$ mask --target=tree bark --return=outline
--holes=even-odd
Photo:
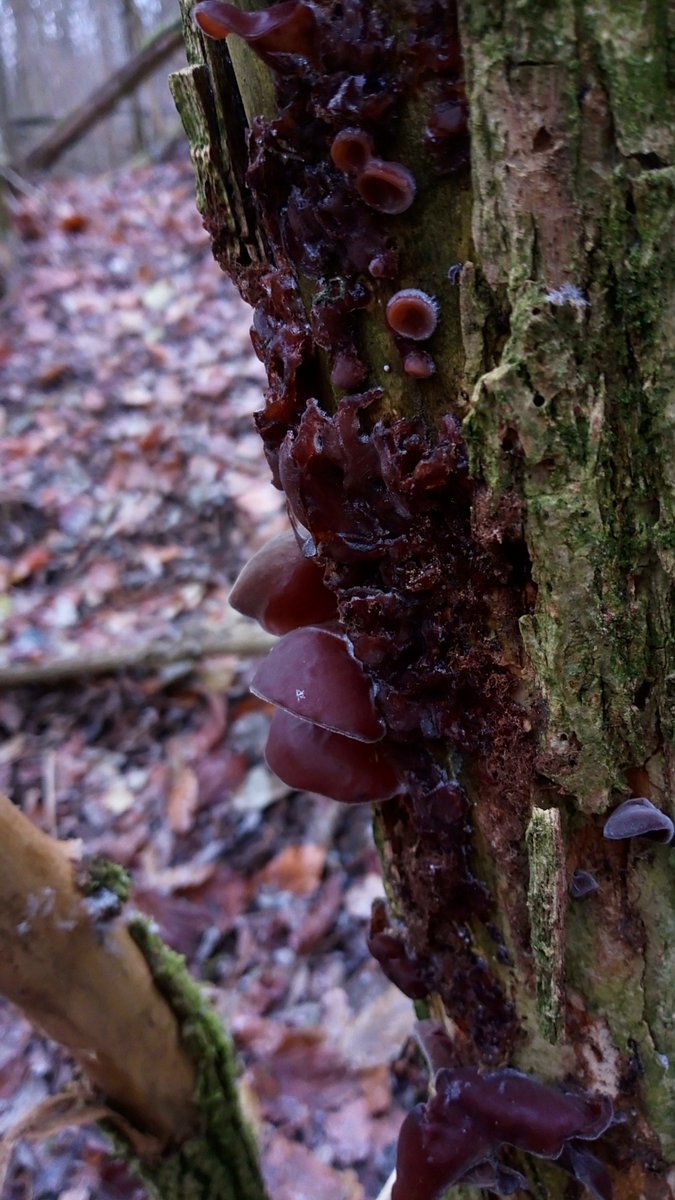
[[[180,30],[177,23],[157,31],[136,54],[90,95],[83,103],[61,120],[39,144],[32,149],[23,162],[22,170],[42,170],[50,167],[73,145],[87,133],[115,107],[120,100],[129,95],[163,63],[180,46]]]
[[[255,342],[271,379],[259,425],[277,484],[285,478],[291,510],[309,529],[355,651],[373,676],[391,740],[411,765],[406,793],[378,807],[375,822],[389,900],[406,929],[407,953],[434,981],[417,1012],[441,1020],[450,1037],[455,1066],[492,1070],[508,1065],[548,1083],[610,1095],[618,1117],[591,1150],[609,1168],[615,1200],[668,1200],[675,1187],[675,932],[673,851],[645,840],[607,841],[602,832],[607,812],[628,796],[645,796],[673,815],[673,713],[666,694],[672,671],[673,494],[672,345],[673,105],[668,75],[665,2],[528,3],[460,0],[459,19],[470,110],[471,167],[437,155],[458,143],[442,132],[449,56],[433,58],[454,15],[450,4],[364,5],[319,5],[319,48],[312,64],[279,60],[250,38],[274,70],[266,70],[242,40],[204,41],[186,20],[189,69],[172,77],[173,93],[193,150],[199,204],[219,262],[256,307]],[[369,217],[334,198],[335,242],[310,218],[344,183],[327,158],[335,132],[363,123],[375,139],[375,153],[411,169],[418,185],[412,207],[372,228],[397,242],[398,268],[383,275],[349,257],[348,246]],[[414,345],[393,339],[384,308],[398,287],[420,288],[438,300],[441,320],[430,342],[436,373],[420,380],[403,365]],[[585,1194],[554,1162],[510,1152],[538,1197],[554,1200]],[[364,367],[359,394],[331,383],[344,346]],[[347,453],[365,455],[368,432],[386,466],[375,489]],[[383,119],[367,106],[358,79],[395,98]],[[576,870],[593,872],[600,890],[583,900],[569,896]],[[406,475],[403,449],[413,462],[412,432],[423,449],[424,471]],[[464,446],[471,478],[460,474]]]
[[[127,882],[123,871],[101,861],[75,866],[61,844],[32,825],[5,797],[0,796],[0,993],[17,1005],[27,1018],[71,1051],[97,1091],[92,1100],[92,1120],[105,1119],[105,1127],[158,1200],[175,1200],[186,1195],[217,1200],[265,1200],[253,1139],[238,1105],[232,1048],[218,1021],[187,974],[183,961],[164,946],[141,919],[124,920],[122,912]]]

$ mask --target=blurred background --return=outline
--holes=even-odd
[[[383,893],[368,809],[295,793],[268,771],[263,756],[271,710],[247,691],[262,646],[228,609],[229,588],[248,556],[287,524],[282,495],[272,487],[252,415],[263,403],[264,375],[249,346],[250,313],[214,262],[195,205],[191,164],[168,90],[167,74],[185,61],[172,0],[0,0],[0,197],[0,787],[37,825],[87,854],[104,855],[128,868],[135,905],[155,920],[163,937],[184,955],[236,1040],[248,1103],[258,1129],[268,1185],[276,1200],[374,1200],[391,1171],[402,1114],[423,1094],[423,1077],[408,1039],[412,1006],[383,976],[365,947],[371,902]],[[98,1130],[87,1127],[16,1142],[4,1200],[141,1200],[145,1192],[110,1153]],[[6,1139],[75,1075],[68,1057],[0,1001],[0,1138]]]
[[[62,176],[74,171],[101,172],[128,162],[135,154],[161,154],[178,134],[179,125],[166,84],[166,74],[184,61],[177,28],[177,3],[173,0],[0,0],[0,121],[6,157],[12,164],[24,161],[65,115],[86,100],[90,93],[136,55],[151,39],[175,30],[176,36],[163,70],[152,72],[133,94],[116,105],[106,120],[65,151],[55,167]]]

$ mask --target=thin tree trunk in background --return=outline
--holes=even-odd
[[[127,60],[132,60],[137,54],[143,40],[143,27],[134,0],[121,0],[121,14],[124,46]],[[129,101],[132,120],[133,134],[133,153],[139,153],[146,149],[142,103],[138,94],[135,90]]]
[[[26,170],[48,169],[73,145],[114,109],[117,103],[126,96],[134,92],[137,87],[165,62],[181,43],[179,24],[174,24],[155,33],[132,60],[126,63],[88,97],[85,101],[69,114],[30,152],[22,166]]]
[[[611,1095],[619,1119],[590,1150],[609,1167],[615,1200],[670,1200],[675,1186],[675,854],[644,840],[609,842],[601,834],[607,813],[628,796],[646,796],[667,813],[673,806],[673,713],[667,699],[673,566],[674,426],[667,402],[672,378],[672,93],[668,88],[665,0],[538,5],[461,0],[459,13],[471,119],[471,170],[443,171],[434,153],[453,142],[454,101],[443,106],[443,60],[434,41],[453,20],[449,5],[317,5],[325,36],[318,81],[301,63],[278,60],[289,115],[279,127],[272,75],[241,40],[202,41],[183,2],[189,69],[172,77],[173,94],[192,146],[199,204],[218,260],[257,307],[256,338],[270,370],[270,390],[260,423],[271,463],[282,451],[297,513],[299,499],[358,658],[368,654],[389,728],[434,780],[442,777],[443,750],[469,798],[437,810],[421,775],[403,796],[380,806],[375,817],[387,891],[414,951],[435,981],[424,1011],[444,1021],[457,1065],[493,1068],[508,1064],[542,1081]],[[387,279],[348,260],[349,227],[326,259],[312,216],[342,184],[327,162],[330,137],[365,120],[378,154],[412,169],[418,187],[411,210],[381,223],[398,244],[400,271]],[[375,406],[377,444],[386,452],[388,427],[405,443],[412,419],[433,432],[446,412],[461,426],[472,479],[448,475],[445,511],[432,492],[442,461],[429,450],[426,500],[409,485],[369,560],[356,563],[354,511],[360,515],[364,545],[378,494],[362,491],[365,471],[340,458],[348,435],[364,455],[369,406]],[[437,372],[421,381],[402,367],[383,310],[396,288],[414,286],[439,299],[441,323],[430,343]],[[359,435],[349,433],[356,410],[329,381],[336,362],[335,331],[357,345],[366,390]],[[537,1198],[555,1200],[587,1194],[552,1162],[515,1155]],[[400,545],[406,502],[419,504],[403,568],[387,546]],[[568,896],[574,871],[593,872],[600,890],[584,900]],[[399,57],[373,44],[370,61],[364,48],[380,13]],[[348,327],[320,325],[335,297],[347,297]],[[368,31],[340,64],[343,21]],[[400,76],[402,94],[378,124],[377,102]],[[391,448],[379,496],[407,469]],[[340,507],[323,497],[322,471],[342,490]],[[427,57],[413,58],[413,38],[428,37]],[[437,454],[459,453],[453,432]],[[255,169],[246,178],[251,125]],[[390,80],[376,77],[383,60]]]

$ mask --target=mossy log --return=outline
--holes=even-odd
[[[409,950],[434,974],[434,991],[420,1009],[444,1022],[461,1065],[490,1069],[509,1065],[549,1083],[611,1095],[618,1118],[592,1149],[609,1170],[615,1200],[668,1200],[675,1185],[675,855],[650,841],[608,842],[602,832],[607,812],[628,796],[642,795],[673,814],[672,628],[674,451],[673,418],[673,98],[665,0],[592,3],[460,0],[458,15],[448,0],[401,0],[397,5],[317,2],[317,56],[276,59],[257,41],[201,39],[184,0],[189,67],[171,78],[173,93],[192,147],[199,205],[218,261],[256,308],[255,345],[268,367],[270,386],[258,421],[276,484],[285,481],[291,511],[308,527],[355,650],[373,676],[391,738],[411,764],[407,792],[379,807],[375,820],[389,900],[406,927]],[[365,126],[383,160],[403,163],[417,181],[414,204],[394,216],[360,209],[328,154],[336,130]],[[395,290],[410,286],[432,295],[440,308],[439,328],[425,345],[435,369],[426,379],[410,370],[411,343],[393,337],[385,307]],[[555,1163],[509,1151],[537,1198],[559,1200],[584,1193]],[[470,117],[470,167],[457,149],[462,86],[451,66],[455,15],[459,22]],[[569,897],[574,871],[591,871],[600,887],[584,900]],[[337,387],[339,355],[363,368],[358,387]],[[336,216],[333,240],[309,218],[324,205]],[[370,262],[355,259],[358,236],[381,246]],[[374,483],[368,457],[369,436],[384,467]],[[396,251],[384,272],[372,266],[383,245]],[[456,817],[433,807],[442,784]]]

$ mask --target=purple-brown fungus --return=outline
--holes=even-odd
[[[434,1094],[425,1104],[419,1105],[406,1116],[400,1132],[392,1200],[435,1200],[453,1184],[474,1182],[484,1166],[495,1185],[499,1180],[497,1155],[504,1144],[546,1159],[559,1159],[571,1139],[595,1140],[607,1129],[613,1118],[613,1106],[608,1096],[591,1093],[567,1093],[507,1067],[484,1075],[475,1066],[456,1069],[443,1068],[436,1073]],[[566,1160],[565,1169],[574,1169],[574,1163]],[[512,1186],[507,1174],[503,1182]]]
[[[373,904],[368,941],[368,947],[372,955],[380,965],[384,973],[399,989],[402,993],[412,999],[425,999],[434,988],[434,969],[431,963],[423,960],[408,947],[403,931],[398,930],[391,926],[384,901],[376,900]]]
[[[412,350],[406,354],[403,363],[404,372],[412,378],[423,379],[431,377],[436,372],[436,366],[432,357],[426,352],[418,350]]]
[[[322,623],[337,616],[336,599],[324,584],[322,572],[313,559],[303,555],[294,534],[290,532],[277,535],[265,544],[249,561],[240,573],[230,593],[229,602],[234,609],[257,620],[264,629],[274,634],[283,635],[303,625]]]
[[[306,626],[291,631],[277,643],[263,661],[253,677],[251,688],[255,695],[314,725],[365,742],[377,742],[384,736],[385,726],[375,706],[372,686],[362,667],[354,657],[345,635],[324,627]]]
[[[425,292],[415,288],[399,290],[389,301],[386,310],[386,319],[391,329],[401,336],[417,341],[426,340],[434,333],[438,322],[438,302]]]
[[[355,128],[348,128],[340,131],[333,140],[330,150],[331,159],[338,168],[346,174],[354,174],[362,171],[373,156],[374,146],[372,138],[366,131]]]
[[[288,0],[259,12],[244,12],[224,0],[201,0],[192,11],[193,19],[202,32],[213,39],[221,40],[232,34],[242,37],[259,56],[270,65],[279,69],[280,65],[279,56],[294,55],[315,62],[317,50],[317,26],[313,9],[302,0]]]
[[[371,208],[383,213],[392,214],[399,214],[407,210],[412,204],[417,190],[413,174],[403,165],[393,162],[386,162],[378,158],[372,157],[357,176],[355,186],[363,201]]]
[[[574,871],[570,882],[569,889],[570,896],[575,899],[584,898],[593,894],[599,890],[599,885],[593,874],[585,870],[578,869]]]
[[[641,837],[666,844],[671,842],[675,833],[675,826],[670,818],[645,797],[636,797],[623,802],[614,810],[606,822],[603,831],[603,836],[610,840],[621,840],[636,837]]]
[[[275,713],[271,723],[265,754],[268,766],[289,786],[298,790],[312,791],[344,803],[364,803],[388,800],[401,790],[402,782],[391,755],[390,747],[383,741],[373,745],[320,728],[279,709]]]

